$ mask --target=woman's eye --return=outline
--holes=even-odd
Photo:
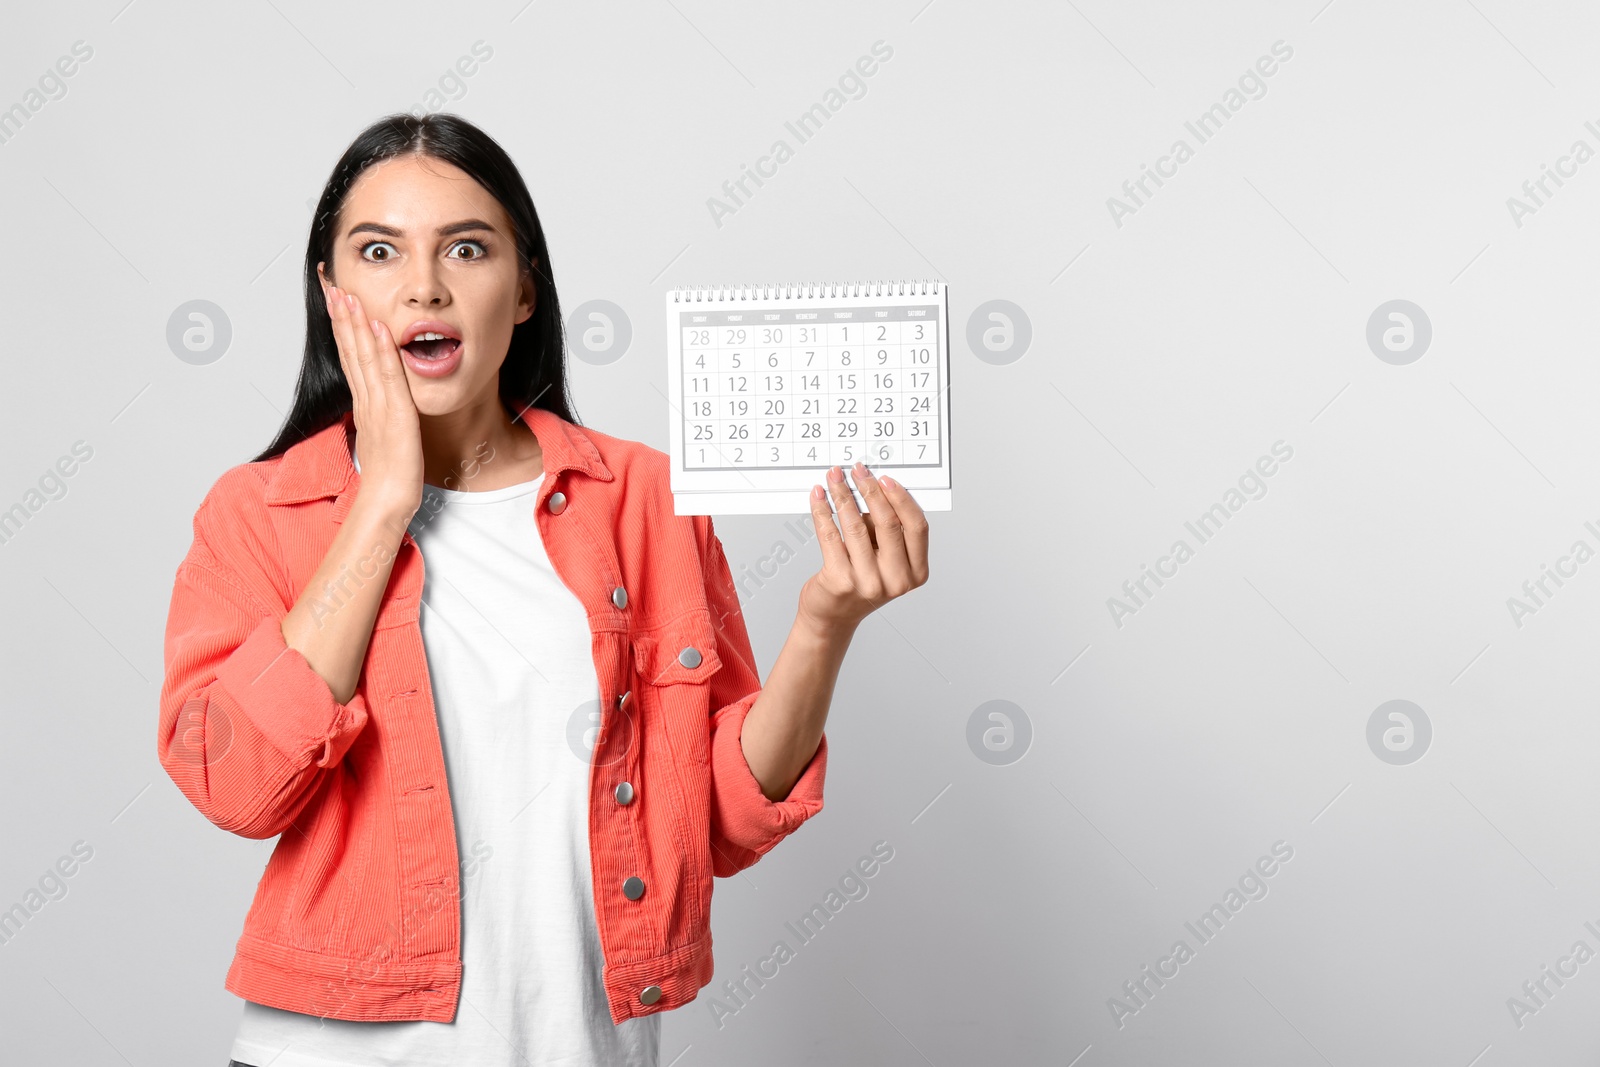
[[[364,258],[367,258],[366,254],[369,250],[380,246],[385,247],[393,251],[393,246],[385,241],[373,241],[362,246],[358,253]],[[376,259],[368,260],[375,262],[383,262],[391,257],[386,254]]]
[[[458,250],[466,246],[470,246],[477,250],[467,258],[468,260],[472,259],[481,258],[486,252],[482,243],[474,240],[463,240],[457,244],[452,251]]]

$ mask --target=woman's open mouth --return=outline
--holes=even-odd
[[[451,374],[460,364],[464,344],[459,340],[444,338],[428,340],[415,340],[401,349],[404,362],[413,373],[425,377],[441,377]]]

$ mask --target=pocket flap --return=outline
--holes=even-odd
[[[693,614],[679,617],[660,627],[634,634],[632,638],[635,667],[641,679],[654,685],[708,681],[721,667],[714,630],[707,614]]]

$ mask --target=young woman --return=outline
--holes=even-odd
[[[305,259],[307,339],[293,408],[270,448],[221,475],[195,514],[193,544],[177,572],[167,628],[157,750],[169,775],[206,818],[240,836],[279,839],[247,915],[225,986],[246,1000],[235,1065],[657,1064],[659,1012],[690,1002],[713,975],[709,919],[712,879],[747,868],[822,807],[828,703],[852,633],[867,613],[927,581],[927,520],[904,488],[857,465],[852,476],[869,509],[862,515],[837,466],[813,492],[812,513],[823,565],[803,586],[793,627],[763,687],[726,559],[709,517],[674,515],[664,452],[577,425],[567,398],[560,312],[543,231],[522,177],[497,143],[458,116],[399,116],[374,123],[345,152],[322,194]]]

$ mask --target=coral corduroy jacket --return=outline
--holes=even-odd
[[[356,690],[344,705],[298,651],[288,648],[279,625],[320,565],[357,492],[360,476],[352,463],[353,420],[350,414],[274,458],[235,466],[218,479],[195,514],[193,543],[177,572],[165,634],[158,758],[180,790],[208,820],[231,832],[257,840],[280,835],[246,917],[225,988],[268,1006],[347,1020],[454,1020],[460,989],[460,856],[419,620],[424,560],[408,532],[399,546]],[[590,766],[589,824],[595,912],[604,959],[603,978],[613,1022],[682,1006],[713,978],[709,912],[713,880],[746,868],[823,807],[826,737],[785,800],[766,799],[744,759],[740,728],[762,687],[731,574],[709,516],[675,516],[665,452],[579,426],[534,407],[522,416],[542,446],[545,477],[535,498],[536,521],[555,572],[586,607],[602,701]],[[642,878],[643,892],[630,900],[623,883]],[[324,600],[334,607],[346,593],[330,586]]]

